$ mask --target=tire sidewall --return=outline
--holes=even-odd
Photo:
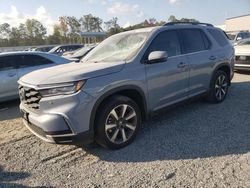
[[[135,138],[140,128],[141,124],[141,113],[140,109],[136,103],[131,99],[127,97],[123,96],[113,96],[105,102],[104,103],[104,104],[100,106],[100,110],[98,110],[97,115],[96,113],[97,119],[95,127],[95,138],[98,144],[110,149],[119,149],[124,147],[130,144]],[[106,120],[110,112],[116,107],[123,104],[127,104],[134,108],[137,118],[137,123],[136,128],[132,136],[125,142],[120,144],[116,144],[110,141],[107,136],[105,130],[105,126]]]
[[[211,98],[210,102],[211,101],[215,103],[219,103],[223,102],[226,98],[228,93],[229,83],[229,78],[228,76],[224,71],[218,70],[213,77],[213,81],[212,81],[210,97]],[[218,100],[216,96],[216,91],[215,87],[217,80],[221,75],[224,75],[227,81],[227,86],[226,93],[223,99],[222,100]]]

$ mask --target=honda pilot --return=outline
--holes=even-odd
[[[95,141],[102,146],[112,149],[118,149],[126,146],[134,140],[140,128],[142,120],[161,109],[197,96],[203,96],[212,103],[220,103],[225,100],[233,76],[234,58],[234,50],[223,31],[209,24],[197,23],[168,23],[163,26],[134,30],[114,35],[105,40],[95,48],[79,63],[72,63],[36,71],[23,76],[19,81],[19,89],[21,101],[20,108],[23,115],[24,123],[31,132],[46,142],[62,144],[77,143],[87,143]]]

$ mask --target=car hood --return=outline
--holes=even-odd
[[[72,63],[61,65],[56,66],[54,67],[43,69],[32,72],[22,77],[19,81],[19,83],[22,83],[36,86],[38,87],[42,85],[52,84],[63,83],[81,80],[87,79],[114,73],[121,71],[123,67],[125,64],[125,62],[113,62],[103,63],[99,62],[97,63]]]
[[[250,45],[243,45],[241,46],[235,46],[235,55],[250,55]]]

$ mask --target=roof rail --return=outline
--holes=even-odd
[[[194,25],[202,25],[209,26],[213,27],[213,25],[208,23],[192,22],[169,22],[163,25],[165,26],[180,25],[189,25],[187,24]]]

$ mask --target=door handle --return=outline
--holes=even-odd
[[[186,67],[187,64],[183,62],[179,63],[177,66],[178,68],[182,68]]]
[[[209,60],[216,60],[216,57],[214,56],[210,56]]]
[[[8,77],[14,77],[16,74],[17,73],[8,73]]]

